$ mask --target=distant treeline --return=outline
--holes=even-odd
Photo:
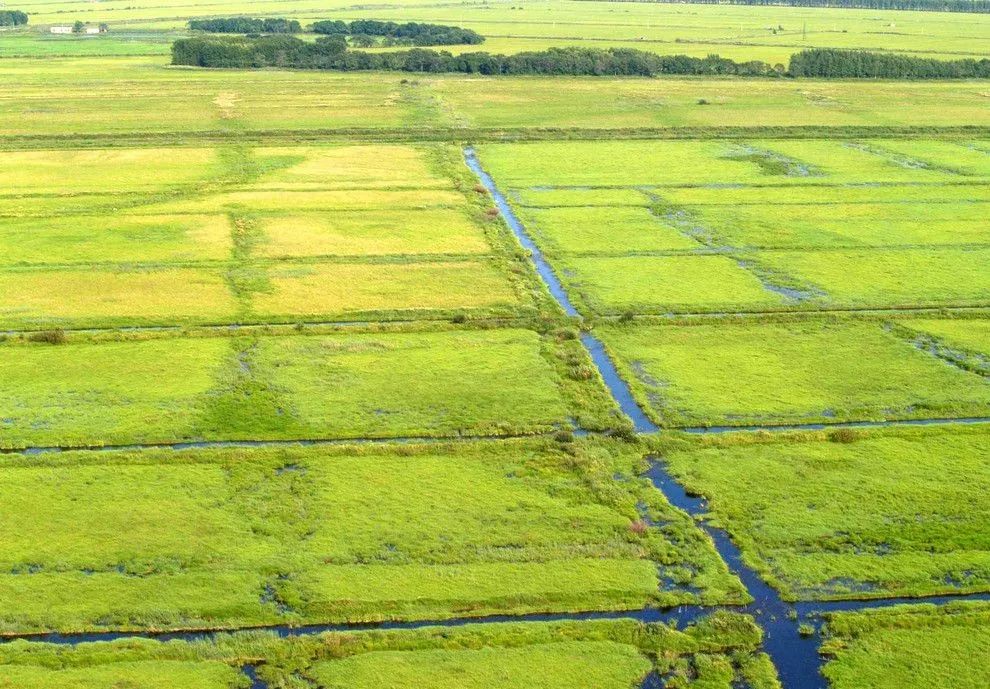
[[[472,30],[454,26],[412,22],[399,24],[400,23],[372,20],[357,20],[351,22],[329,20],[316,22],[309,27],[312,32],[327,35],[385,37],[407,42],[412,45],[422,46],[433,45],[456,45],[463,44],[474,45],[483,43],[485,38]]]
[[[739,5],[808,7],[892,10],[935,11],[981,13],[990,13],[990,0],[610,0],[614,2],[647,2],[667,4],[716,4]]]
[[[298,21],[281,18],[228,17],[202,20],[190,20],[188,24],[190,29],[216,33],[230,33],[243,34],[254,33],[277,34],[287,34],[300,33],[303,29]]]
[[[349,50],[343,36],[327,36],[310,43],[290,36],[243,37],[212,36],[176,40],[172,48],[173,64],[217,68],[258,68],[273,67],[346,71],[368,70],[496,75],[645,76],[670,75],[725,75],[774,77],[923,79],[990,78],[990,59],[945,61],[871,52],[828,49],[811,49],[793,55],[788,69],[759,61],[738,62],[715,55],[701,58],[679,55],[662,55],[634,49],[560,48],[506,55],[473,52],[454,55],[448,52],[422,49],[377,53]]]
[[[543,51],[503,55],[475,52],[453,55],[448,52],[417,48],[405,51],[377,53],[349,50],[342,36],[325,37],[311,43],[287,36],[251,37],[218,37],[181,38],[172,45],[173,64],[206,67],[247,68],[277,67],[349,71],[374,70],[436,73],[461,73],[495,75],[617,75],[652,76],[663,74],[781,76],[784,68],[757,61],[741,63],[715,56],[700,58],[681,55],[667,56],[631,49],[553,48]]]
[[[28,15],[22,11],[14,10],[0,10],[0,26],[4,26],[8,27],[13,26],[20,26],[28,24]]]
[[[385,39],[387,44],[417,46],[438,45],[481,44],[486,39],[474,31],[455,26],[421,23],[401,23],[371,20],[358,20],[350,22],[335,20],[327,20],[314,22],[308,29],[314,33],[331,36],[348,36],[358,38],[357,42],[364,45],[373,45],[375,37]],[[282,18],[230,17],[200,20],[190,20],[188,24],[190,29],[223,34],[300,34],[303,29],[298,21]]]
[[[990,59],[964,59],[948,61],[883,53],[822,48],[807,50],[791,55],[789,74],[795,77],[834,78],[942,79],[969,78],[990,78]]]

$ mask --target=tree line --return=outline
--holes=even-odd
[[[493,75],[622,75],[649,76],[668,74],[775,76],[783,74],[784,68],[757,61],[737,62],[714,55],[702,58],[679,55],[662,55],[634,49],[560,48],[506,55],[475,52],[454,55],[448,52],[419,48],[403,51],[376,53],[348,49],[343,36],[328,36],[311,43],[290,36],[240,37],[217,36],[179,39],[172,46],[173,64],[207,67],[246,68],[275,67],[348,71],[374,70],[441,73],[448,72]]]
[[[190,29],[214,33],[229,33],[246,34],[253,33],[276,34],[292,34],[302,32],[302,27],[298,21],[284,18],[254,18],[241,16],[235,17],[195,20],[190,20],[188,24]]]
[[[22,11],[14,10],[0,10],[0,26],[9,27],[28,25],[28,15]]]
[[[639,2],[699,4],[714,4],[806,7],[862,9],[928,11],[982,13],[990,13],[990,0],[610,0],[614,2]]]
[[[558,48],[507,55],[473,52],[454,55],[449,52],[417,48],[403,51],[376,53],[349,49],[343,35],[325,36],[311,43],[289,36],[239,37],[216,36],[179,39],[172,46],[172,64],[221,68],[261,68],[270,67],[348,71],[367,70],[495,75],[645,76],[672,75],[726,75],[772,77],[929,79],[971,78],[990,78],[990,60],[965,59],[949,61],[861,51],[828,49],[805,50],[792,56],[788,68],[759,61],[738,62],[714,55],[702,58],[680,55],[661,55],[641,50],[622,48]]]
[[[990,78],[990,59],[962,59],[949,61],[892,54],[850,50],[828,49],[823,48],[801,51],[790,58],[789,75],[796,77],[831,78],[939,79],[978,78]]]
[[[316,21],[308,27],[310,32],[328,36],[349,36],[356,44],[366,47],[376,44],[379,40],[386,45],[407,45],[411,46],[477,44],[484,43],[484,37],[472,30],[454,26],[411,22],[405,23],[371,20],[358,20],[350,22],[335,20]],[[254,18],[241,16],[235,17],[195,20],[188,21],[189,29],[220,34],[299,34],[303,30],[299,21],[282,18]]]
[[[440,45],[457,45],[461,44],[476,45],[484,42],[484,37],[472,30],[454,26],[411,22],[405,23],[371,20],[357,20],[350,22],[335,20],[314,22],[309,29],[315,33],[327,35],[382,37],[417,46]]]

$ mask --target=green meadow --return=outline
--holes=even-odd
[[[940,607],[928,605],[900,606],[889,610],[836,614],[828,616],[828,635],[822,650],[830,660],[822,671],[835,689],[858,689],[862,688],[893,689],[909,684],[921,677],[937,679],[942,684],[960,689],[976,689],[990,683],[990,672],[985,663],[976,662],[990,651],[990,611],[986,604],[975,603],[969,604],[958,603]]]
[[[802,319],[793,321],[741,323],[702,322],[682,325],[612,325],[595,328],[616,359],[621,373],[630,383],[635,397],[654,420],[669,427],[688,426],[814,423],[832,423],[841,421],[986,416],[990,408],[990,387],[982,376],[947,363],[876,321],[825,321]]]
[[[6,633],[60,630],[233,627],[267,624],[428,618],[557,610],[629,609],[651,604],[740,602],[746,595],[698,528],[638,475],[641,454],[620,442],[588,442],[562,447],[548,441],[523,442],[326,448],[300,447],[131,452],[98,456],[78,452],[51,458],[9,458],[0,469],[4,541],[8,544],[0,578],[0,630]],[[638,528],[646,514],[656,527]]]
[[[0,655],[4,667],[3,686],[43,689],[54,686],[87,689],[115,684],[142,689],[165,687],[162,677],[173,676],[198,689],[224,689],[250,686],[242,667],[253,664],[259,677],[271,686],[291,686],[301,680],[312,686],[357,688],[386,686],[392,689],[457,686],[469,688],[487,686],[494,682],[510,688],[535,687],[542,689],[624,689],[639,683],[652,671],[668,676],[671,686],[727,689],[743,680],[756,689],[777,689],[781,686],[766,657],[759,649],[761,632],[749,616],[717,612],[681,629],[661,624],[643,624],[630,620],[613,621],[470,625],[454,629],[427,628],[410,631],[379,631],[323,634],[282,640],[268,633],[221,634],[210,640],[165,643],[154,641],[127,640],[89,644],[66,648],[44,643],[6,644]],[[543,670],[534,676],[533,667]]]
[[[573,418],[593,429],[623,426],[596,373],[583,350],[573,341],[519,329],[408,332],[216,337],[163,337],[104,342],[77,338],[62,346],[14,342],[3,345],[0,446],[91,445],[223,440],[532,434],[570,427]],[[48,370],[44,377],[36,376],[39,367]]]
[[[990,590],[990,560],[982,513],[990,472],[987,462],[988,436],[980,427],[838,431],[749,438],[738,437],[672,442],[662,455],[668,467],[690,491],[705,496],[711,522],[727,529],[742,549],[746,560],[789,599],[870,598],[961,593]]]

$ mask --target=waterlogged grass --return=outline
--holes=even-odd
[[[712,521],[729,530],[751,564],[790,599],[911,596],[990,590],[990,543],[982,519],[990,477],[990,438],[984,428],[957,427],[953,428],[865,431],[839,436],[824,433],[747,441],[732,438],[684,444],[664,454],[671,471],[691,490],[707,497]]]
[[[902,306],[980,306],[990,303],[990,272],[986,268],[990,261],[990,247],[974,248],[927,248],[860,250],[762,252],[755,257],[759,263],[823,294],[815,301],[839,307]]]
[[[917,319],[897,323],[922,335],[931,336],[951,349],[956,349],[976,359],[990,357],[990,321],[984,320],[951,320]]]
[[[792,202],[783,198],[777,190],[759,193],[765,203],[755,199],[743,201],[738,194],[727,195],[721,204],[713,194],[714,203],[680,206],[697,227],[703,228],[719,244],[744,250],[763,249],[934,247],[987,244],[990,239],[984,220],[990,208],[985,202],[965,201],[952,202],[936,198],[926,201],[900,201],[888,186],[872,192],[874,199],[857,202],[853,197],[845,201]],[[852,190],[843,190],[851,197]]]
[[[575,416],[594,429],[621,425],[597,375],[565,380],[571,369],[591,370],[586,355],[571,341],[560,343],[527,330],[510,330],[224,338],[170,338],[101,343],[74,341],[62,346],[7,344],[0,369],[0,442],[3,446],[106,444],[213,439],[376,437],[529,433],[553,430]]]
[[[984,603],[959,603],[940,607],[925,605],[897,607],[889,610],[834,614],[828,616],[828,636],[822,648],[829,660],[822,671],[834,689],[894,689],[915,684],[949,686],[959,689],[978,689],[990,683],[990,667],[978,660],[990,654],[990,606]]]
[[[543,623],[506,623],[399,631],[327,633],[284,640],[267,633],[220,634],[209,640],[164,643],[150,640],[122,640],[69,647],[27,642],[5,645],[0,651],[0,666],[16,677],[29,677],[40,683],[27,686],[48,689],[65,677],[79,678],[81,688],[109,686],[103,682],[126,681],[156,668],[166,676],[170,667],[223,677],[224,670],[251,663],[268,686],[291,686],[301,675],[325,687],[387,687],[394,689],[491,686],[586,689],[624,689],[640,683],[652,669],[668,678],[668,686],[725,689],[744,681],[755,689],[779,689],[780,685],[765,655],[758,651],[762,633],[749,616],[717,612],[681,629],[661,624],[642,624],[632,620]],[[230,684],[188,684],[193,687],[248,686],[246,675]],[[127,684],[144,689],[165,685]]]
[[[595,329],[618,360],[621,373],[631,384],[636,397],[655,420],[671,426],[773,424],[967,416],[983,416],[990,410],[990,386],[978,375],[952,367],[874,322],[796,322],[785,323],[733,324],[704,324],[681,326],[614,326]]]
[[[0,528],[7,543],[0,578],[0,631],[12,632],[122,628],[224,627],[287,622],[425,618],[537,611],[636,608],[646,604],[739,602],[746,595],[689,517],[673,509],[647,481],[635,478],[641,454],[618,442],[589,442],[562,447],[543,441],[390,448],[270,448],[70,454],[52,458],[9,458],[0,472]],[[644,510],[659,527],[639,529]]]

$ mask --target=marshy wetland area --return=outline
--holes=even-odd
[[[990,684],[990,6],[987,0],[782,0],[780,4],[534,0],[351,4],[346,0],[22,0],[0,10],[0,689],[986,689]]]

